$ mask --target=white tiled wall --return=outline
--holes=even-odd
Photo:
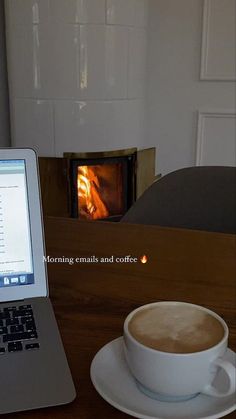
[[[8,23],[14,25],[20,24],[21,25],[28,25],[40,23],[44,22],[44,23],[49,21],[49,0],[5,0],[5,6],[8,12]]]
[[[123,99],[127,98],[127,79],[128,57],[128,29],[124,27],[103,25],[81,25],[80,30],[80,97],[84,99],[98,99],[102,100],[111,99]]]
[[[128,94],[129,98],[145,97],[146,87],[146,63],[147,43],[146,30],[142,28],[136,28],[132,27],[134,28],[129,28],[129,51],[128,55],[129,57],[129,61],[128,84]]]
[[[55,106],[55,117],[56,155],[60,156],[61,150],[75,152],[79,150],[82,152],[89,150],[97,150],[99,145],[100,150],[111,150],[115,148],[120,148],[135,147],[142,144],[143,140],[145,123],[144,118],[145,112],[143,100],[114,100],[112,101],[90,101],[86,102],[66,101],[58,101]]]
[[[47,156],[54,156],[54,143],[53,120],[53,106],[50,101],[26,99],[15,99],[13,107],[13,125],[14,129],[12,134],[15,139],[16,146],[23,147],[33,147],[40,155]]]
[[[146,49],[148,0],[5,0],[7,27],[8,63],[12,120],[13,146],[34,146],[41,156],[61,156],[64,151],[93,151],[123,148],[143,145],[145,133],[146,59]]]
[[[49,25],[44,23],[39,25],[16,25],[9,35],[9,41],[8,56],[10,81],[13,97],[22,98],[63,98],[76,96],[76,91],[79,87],[79,28],[75,25],[57,25],[53,24]]]
[[[87,24],[92,23],[105,24],[105,12],[104,14],[105,6],[105,0],[50,0],[50,7],[51,17],[52,21],[58,22],[71,23],[76,23]]]

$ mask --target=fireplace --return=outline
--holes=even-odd
[[[64,153],[64,158],[59,158],[43,157],[39,158],[39,163],[41,186],[43,209],[44,215],[49,216],[71,217],[83,220],[96,221],[96,220],[119,221],[129,208],[135,201],[155,180],[155,148],[139,150],[135,148],[123,150],[90,153]]]
[[[75,218],[91,220],[105,219],[113,221],[118,221],[125,213],[133,203],[136,195],[134,178],[135,172],[135,154],[127,156],[84,158],[70,158],[70,165],[71,187],[71,216]]]

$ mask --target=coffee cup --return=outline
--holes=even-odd
[[[148,396],[162,401],[182,401],[190,399],[201,393],[216,397],[225,397],[234,393],[236,387],[235,382],[236,370],[232,364],[224,359],[228,342],[228,328],[224,320],[214,312],[201,306],[182,302],[166,302],[153,303],[142,306],[130,313],[124,322],[124,350],[126,361],[139,389]],[[221,392],[214,385],[214,380],[220,369],[223,369],[228,378],[228,388]]]

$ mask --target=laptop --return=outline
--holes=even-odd
[[[44,260],[45,255],[38,176],[37,159],[35,152],[30,149],[15,149],[0,149],[0,370],[1,374],[0,387],[0,414],[64,404],[71,402],[76,395],[74,386],[55,318],[49,295],[46,268]]]

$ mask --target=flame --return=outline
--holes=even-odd
[[[99,194],[100,185],[98,178],[95,174],[92,168],[88,166],[78,166],[77,186],[79,203],[79,212],[82,218],[93,219],[98,219],[107,217],[109,215],[108,211]]]
[[[145,255],[144,255],[141,257],[140,258],[141,263],[146,264],[148,260],[147,256]]]

